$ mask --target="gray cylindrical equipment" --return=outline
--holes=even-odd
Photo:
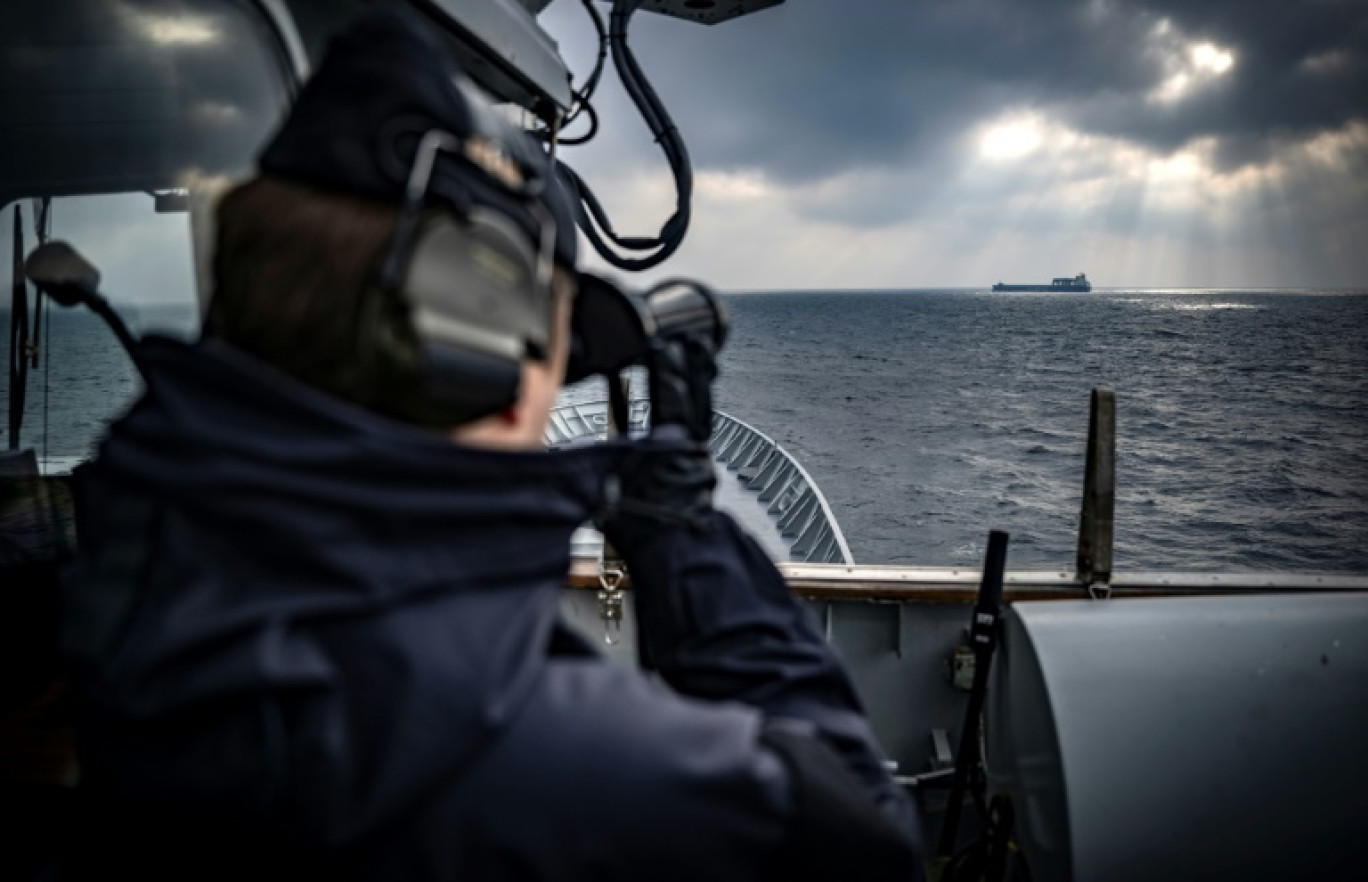
[[[987,759],[992,790],[1009,794],[1015,809],[1018,839],[1035,879],[1075,880],[1232,879],[1368,879],[1368,850],[1361,835],[1368,821],[1368,594],[1213,597],[1018,604],[1009,611],[989,702]]]

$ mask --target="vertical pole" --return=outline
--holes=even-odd
[[[39,366],[45,296],[43,290],[40,288],[35,291],[33,320],[29,350],[31,370],[36,370]],[[36,245],[40,246],[48,240],[50,231],[51,196],[33,200],[33,205]],[[48,391],[45,385],[44,390],[45,408],[47,399]]]
[[[27,287],[24,265],[24,256],[21,207],[15,202],[14,213],[12,279],[9,363],[8,447],[12,450],[19,449],[22,423],[25,405],[29,351],[29,329]]]
[[[1114,391],[1103,386],[1092,389],[1084,487],[1077,550],[1077,579],[1086,585],[1109,582],[1112,572],[1114,527],[1116,410]]]
[[[970,629],[970,641],[975,654],[974,678],[961,731],[953,778],[938,850],[941,860],[953,857],[957,843],[963,803],[971,772],[981,761],[978,751],[978,727],[985,701],[991,662],[997,640],[1009,534],[994,529],[990,533],[981,581]]]

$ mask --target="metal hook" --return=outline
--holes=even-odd
[[[621,641],[623,614],[623,593],[619,586],[625,573],[620,569],[605,569],[600,572],[601,589],[598,593],[599,616],[604,626],[604,642],[610,646],[617,646]]]

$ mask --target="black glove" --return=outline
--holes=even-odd
[[[718,374],[712,340],[698,335],[691,335],[687,337],[654,342],[648,361],[652,432],[657,433],[669,426],[682,427],[689,438],[697,442],[707,442],[711,436],[712,422],[712,384]]]
[[[693,336],[654,342],[648,361],[652,433],[625,456],[619,472],[619,498],[600,527],[614,547],[624,552],[640,547],[666,530],[698,524],[712,508],[712,495],[715,484],[714,464],[707,446],[712,424],[711,385],[717,374],[713,345],[707,338]]]

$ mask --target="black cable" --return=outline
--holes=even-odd
[[[638,64],[627,43],[628,22],[642,0],[615,0],[610,18],[609,43],[614,64],[625,89],[669,163],[676,187],[676,208],[656,237],[621,237],[613,230],[602,207],[586,183],[563,163],[557,163],[563,177],[577,199],[577,222],[597,252],[612,265],[623,270],[640,270],[655,267],[677,251],[685,236],[689,224],[693,179],[688,152],[676,127]],[[640,257],[625,257],[614,249],[653,252]]]
[[[566,120],[567,125],[575,119],[582,110],[586,109],[598,85],[608,55],[609,39],[601,16],[593,4],[593,0],[582,0],[583,5],[590,16],[598,36],[598,52],[593,70],[576,94],[579,106]]]
[[[589,112],[591,127],[587,134],[570,139],[554,138],[555,131],[547,125],[530,132],[534,137],[547,144],[554,139],[558,145],[575,146],[586,143],[598,133],[598,122],[596,113],[591,105],[591,99],[597,88],[608,54],[608,36],[602,18],[590,0],[582,0],[584,7],[589,14],[598,36],[598,52],[593,69],[579,89],[572,89],[572,109],[557,129],[562,130],[577,120],[582,113]]]
[[[147,376],[143,366],[137,339],[131,333],[122,319],[103,296],[92,294],[83,301],[88,308],[103,320],[114,334],[129,356],[146,385]]]
[[[599,118],[592,105],[587,102],[581,105],[581,110],[587,111],[589,115],[590,127],[589,131],[584,135],[568,138],[563,136],[557,141],[560,146],[577,146],[588,142],[597,134],[599,127]],[[567,120],[567,125],[578,116],[578,112]]]
[[[612,33],[614,62],[625,87],[645,117],[652,134],[670,158],[672,167],[679,164],[688,175],[692,186],[687,151],[672,120],[659,97],[642,71],[627,43],[627,31],[629,20],[640,0],[617,0],[614,10],[614,29]]]
[[[642,114],[669,161],[675,176],[677,189],[676,212],[665,224],[659,238],[667,252],[666,256],[677,248],[688,226],[692,189],[692,172],[686,147],[666,109],[642,71],[628,45],[627,32],[630,19],[641,0],[615,0],[610,33],[614,62],[625,87]]]
[[[625,87],[639,108],[652,134],[659,138],[663,131],[672,127],[669,117],[665,114],[658,97],[646,79],[627,43],[630,20],[640,4],[640,0],[615,0],[610,19],[610,44],[614,65]]]
[[[620,237],[614,232],[604,209],[587,185],[572,168],[562,162],[557,161],[557,170],[562,174],[564,182],[569,186],[575,199],[577,211],[577,222],[592,241],[603,242],[599,237],[598,228],[602,228],[605,234],[619,247],[632,250],[652,250],[659,247],[658,240],[639,237]],[[590,216],[597,227],[590,225]],[[588,208],[588,216],[583,210]]]

